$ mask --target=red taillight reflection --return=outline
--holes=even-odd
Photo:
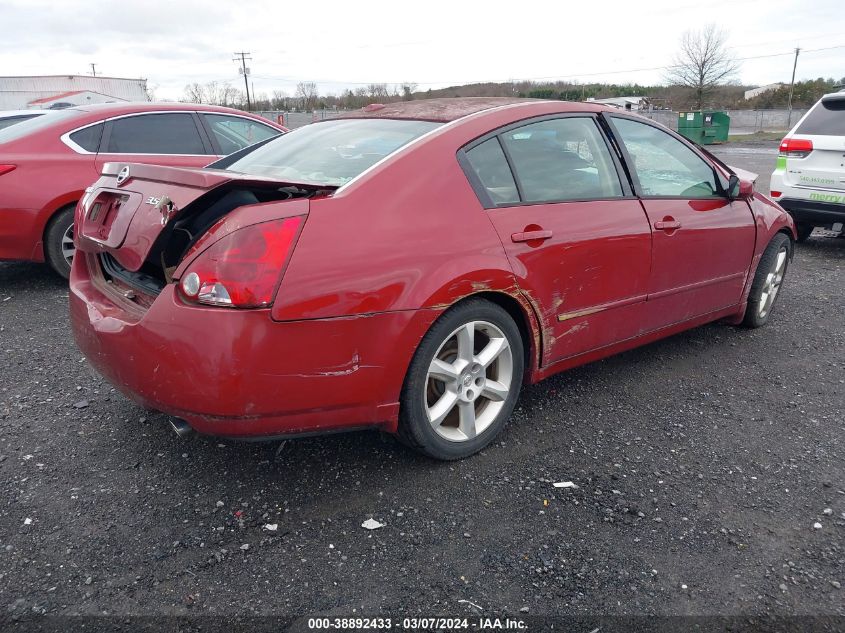
[[[3,175],[12,171],[16,169],[16,165],[6,164],[0,164],[0,175]]]
[[[790,157],[803,158],[813,151],[813,145],[812,141],[805,139],[801,139],[785,138],[781,143],[779,150],[781,154],[784,154]]]
[[[210,246],[189,265],[182,277],[183,282],[191,281],[188,288],[179,285],[182,296],[189,301],[203,304],[244,308],[266,307],[271,304],[284,267],[302,222],[303,217],[292,217],[248,226],[237,230],[222,238]]]

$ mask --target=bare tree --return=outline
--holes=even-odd
[[[315,108],[319,95],[317,84],[314,82],[301,82],[297,84],[295,95],[295,97],[300,100],[302,109],[306,111],[312,110]]]
[[[186,85],[184,89],[184,96],[183,100],[192,103],[202,103],[215,105],[232,106],[240,105],[244,100],[242,92],[234,88],[228,83],[221,84],[215,81],[211,81],[205,84],[194,83]]]
[[[205,92],[203,86],[196,82],[184,86],[184,101],[192,103],[203,103],[205,98]]]
[[[665,77],[670,84],[688,87],[694,91],[695,103],[696,108],[700,109],[705,98],[721,83],[725,82],[738,72],[739,65],[729,53],[726,46],[727,34],[712,23],[699,30],[689,30],[683,34],[679,51],[675,58],[674,64],[667,69]]]
[[[388,99],[390,95],[387,84],[383,83],[378,83],[376,84],[369,84],[366,89],[368,96],[372,99],[376,99],[384,101]]]
[[[402,99],[406,101],[412,100],[414,91],[417,89],[417,84],[412,82],[406,82],[401,84],[402,95]]]

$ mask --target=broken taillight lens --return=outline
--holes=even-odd
[[[178,286],[181,294],[187,301],[200,304],[240,308],[259,308],[271,305],[277,286],[303,220],[302,216],[270,221],[252,225],[236,230],[220,239],[198,255],[185,271]]]

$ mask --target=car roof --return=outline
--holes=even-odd
[[[454,98],[442,98],[397,102],[385,104],[372,104],[358,110],[341,114],[338,118],[342,119],[359,118],[380,118],[421,120],[446,123],[486,110],[507,106],[529,106],[533,104],[552,103],[559,104],[561,112],[576,111],[602,111],[610,109],[606,106],[577,102],[556,101],[524,98],[500,97],[458,97]]]
[[[71,110],[99,114],[105,117],[114,114],[134,112],[159,111],[165,110],[170,111],[176,110],[199,111],[215,111],[256,116],[251,113],[226,107],[194,103],[174,102],[121,102],[115,103],[89,104],[74,106],[65,110]]]
[[[821,100],[824,101],[841,100],[845,100],[845,89],[839,92],[826,94],[822,96]]]

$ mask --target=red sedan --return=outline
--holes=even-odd
[[[93,365],[117,387],[138,401],[177,417],[176,428],[233,437],[266,437],[370,427],[388,430],[427,455],[442,459],[464,458],[486,446],[506,424],[523,384],[715,320],[756,327],[768,321],[791,256],[795,232],[789,216],[730,169],[674,133],[646,119],[600,106],[578,103],[479,98],[435,100],[370,106],[345,118],[315,123],[204,170],[112,164],[76,210],[78,255],[71,273],[70,306],[76,341]]]
[[[61,276],[68,277],[74,252],[73,235],[73,210],[88,186],[98,178],[105,162],[128,161],[187,167],[201,167],[216,159],[283,132],[285,128],[254,115],[227,108],[200,105],[123,103],[73,107],[33,118],[0,130],[0,260],[47,261]]]

